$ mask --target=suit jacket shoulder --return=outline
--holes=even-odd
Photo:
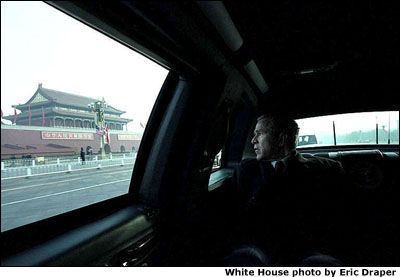
[[[250,176],[254,176],[259,170],[259,163],[256,159],[250,158],[251,159],[246,159],[242,160],[238,166],[236,168],[233,177],[235,183],[242,183],[246,178],[247,180]]]
[[[249,171],[257,170],[259,167],[259,162],[254,158],[249,158],[241,161],[238,167],[238,170],[241,171]]]
[[[248,159],[243,159],[240,163],[236,168],[232,177],[232,182],[235,189],[237,193],[242,194],[241,196],[248,195],[255,187],[259,185],[260,171],[260,165],[258,161],[253,158]]]
[[[336,173],[341,174],[343,170],[343,168],[340,162],[327,158],[315,156],[308,156],[306,157],[300,153],[299,153],[295,155],[295,162],[296,162],[305,167],[305,168],[318,170],[322,172],[326,173],[326,171],[331,171]]]
[[[331,194],[330,197],[337,195],[344,189],[346,185],[344,181],[344,170],[340,162],[330,159],[321,157],[311,156],[306,157],[298,153],[292,163],[292,175],[306,192],[313,192],[310,194],[320,193],[324,195],[328,195]]]

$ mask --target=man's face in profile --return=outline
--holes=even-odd
[[[271,126],[268,118],[265,118],[258,121],[255,128],[254,132],[254,136],[251,142],[253,145],[257,157],[256,157],[258,161],[264,160],[266,161],[270,160],[274,160],[278,158],[277,153],[278,153],[277,144],[274,140],[272,133]]]

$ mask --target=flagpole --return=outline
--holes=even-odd
[[[15,126],[18,118],[18,116],[15,105],[14,107],[14,124]]]
[[[389,111],[389,115],[388,130],[389,128],[388,133],[388,144],[392,143],[391,142],[391,135],[390,131],[391,133],[390,118],[390,113]]]
[[[375,131],[376,137],[376,144],[380,143],[379,142],[379,138],[378,129],[379,125],[378,127],[378,122],[377,113],[376,116],[376,127]]]

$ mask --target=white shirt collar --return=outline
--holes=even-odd
[[[285,166],[286,168],[287,164],[288,158],[292,155],[290,154],[285,157],[279,160],[271,161],[271,165],[272,163],[273,168],[275,168],[275,165],[277,161],[279,161],[283,162],[283,163]]]

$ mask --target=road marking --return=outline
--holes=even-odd
[[[28,188],[43,186],[53,184],[59,183],[72,181],[74,180],[83,179],[81,176],[80,178],[76,178],[64,180],[53,182],[42,184],[28,186],[22,187],[8,189],[2,190],[0,191],[3,192],[18,190]]]
[[[132,172],[133,169],[129,169],[131,170],[117,171],[119,172],[105,173],[109,175],[116,174],[124,172]]]
[[[96,187],[98,187],[110,184],[126,181],[130,181],[132,179],[130,178],[128,179],[126,179],[114,181],[96,185],[91,186],[77,189],[70,190],[52,194],[36,197],[22,200],[10,202],[10,203],[1,204],[1,207],[19,203],[26,202],[39,199],[60,195],[72,192],[88,189]]]

